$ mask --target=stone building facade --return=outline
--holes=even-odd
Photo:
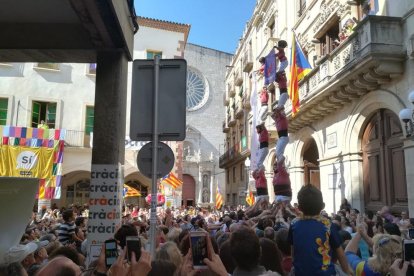
[[[192,44],[187,44],[184,53],[188,68],[187,107],[187,127],[186,138],[183,144],[183,180],[184,180],[182,201],[184,205],[200,205],[205,206],[214,204],[217,184],[219,185],[222,192],[224,191],[224,171],[218,167],[220,151],[223,147],[224,136],[221,127],[224,114],[222,106],[223,100],[223,94],[225,90],[225,75],[226,67],[231,61],[232,55],[227,53],[204,47]]]
[[[414,143],[410,135],[412,129],[398,118],[401,109],[413,107],[407,99],[414,86],[412,79],[413,72],[414,2],[408,0],[390,1],[342,1],[338,0],[312,1],[278,1],[260,0],[257,4],[253,15],[246,27],[226,78],[227,88],[225,95],[227,116],[223,130],[226,134],[228,152],[220,158],[220,167],[225,168],[229,176],[234,168],[238,168],[250,154],[250,150],[243,150],[241,146],[243,137],[238,130],[247,128],[247,138],[251,137],[250,97],[257,97],[255,85],[260,88],[264,80],[259,78],[256,83],[248,76],[259,67],[258,58],[266,55],[281,38],[289,43],[286,53],[289,57],[293,30],[313,69],[299,84],[300,110],[296,117],[292,117],[290,101],[285,106],[289,121],[289,143],[285,152],[294,194],[292,202],[296,202],[296,194],[303,184],[313,184],[323,192],[327,212],[337,211],[342,198],[347,198],[355,208],[362,210],[377,210],[386,204],[395,212],[407,209],[414,214],[414,179],[412,170],[414,157]],[[273,123],[269,117],[265,123],[271,134],[270,152],[265,162],[268,175],[268,187],[271,192],[271,167],[274,160],[274,146],[278,136]],[[267,88],[275,91],[269,111],[278,99],[278,88],[271,85]],[[236,94],[243,87],[243,93]]]

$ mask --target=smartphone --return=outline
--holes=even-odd
[[[126,238],[127,254],[127,258],[130,263],[131,260],[132,252],[134,252],[136,257],[137,262],[138,261],[141,255],[141,242],[139,237],[135,236],[127,236]]]
[[[105,263],[108,268],[112,266],[116,261],[118,256],[117,243],[115,240],[108,240],[106,241],[105,242]]]
[[[414,260],[414,240],[403,240],[403,247],[404,259],[405,261],[409,261]]]
[[[410,239],[414,239],[414,228],[409,228],[408,231],[408,235]]]
[[[190,245],[192,252],[192,260],[194,269],[208,269],[207,265],[203,262],[204,258],[208,258],[209,256],[208,248],[207,243],[207,239],[208,237],[206,232],[200,231],[192,231],[194,232],[190,232]]]

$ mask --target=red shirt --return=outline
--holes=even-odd
[[[258,171],[256,170],[252,172],[252,175],[255,180],[255,184],[256,188],[267,188],[267,181],[265,175],[264,170],[260,170]]]
[[[260,100],[262,105],[267,105],[268,103],[268,97],[269,99],[268,95],[267,90],[263,89],[262,90],[260,94]]]
[[[277,167],[277,173],[274,173],[273,181],[273,185],[290,185],[290,178],[288,172],[287,172],[285,167],[282,164],[282,162],[278,162]]]
[[[263,128],[259,134],[259,143],[266,142],[267,142],[269,141],[269,137],[267,129],[263,126]]]
[[[275,123],[277,131],[287,130],[288,128],[288,121],[286,117],[286,115],[281,112],[280,112],[278,116],[275,120]]]
[[[280,60],[281,62],[287,60],[287,58],[285,54],[284,49],[282,49],[280,48],[276,54],[276,58]]]

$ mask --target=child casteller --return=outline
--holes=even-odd
[[[285,71],[288,65],[288,61],[284,50],[287,46],[287,42],[284,40],[279,40],[277,46],[274,46],[275,49],[277,49],[276,58],[279,62],[278,70],[277,70],[276,74],[276,78],[275,80],[278,84],[280,94],[277,106],[277,108],[283,108],[288,98],[287,87],[287,79]]]

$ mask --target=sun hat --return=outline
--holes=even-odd
[[[49,244],[49,241],[48,240],[44,240],[42,241],[38,241],[34,242],[37,246],[36,252],[45,247]]]
[[[19,244],[12,247],[4,254],[2,263],[7,264],[9,264],[22,261],[29,255],[33,253],[37,250],[38,246],[35,242],[30,242],[26,244]]]

